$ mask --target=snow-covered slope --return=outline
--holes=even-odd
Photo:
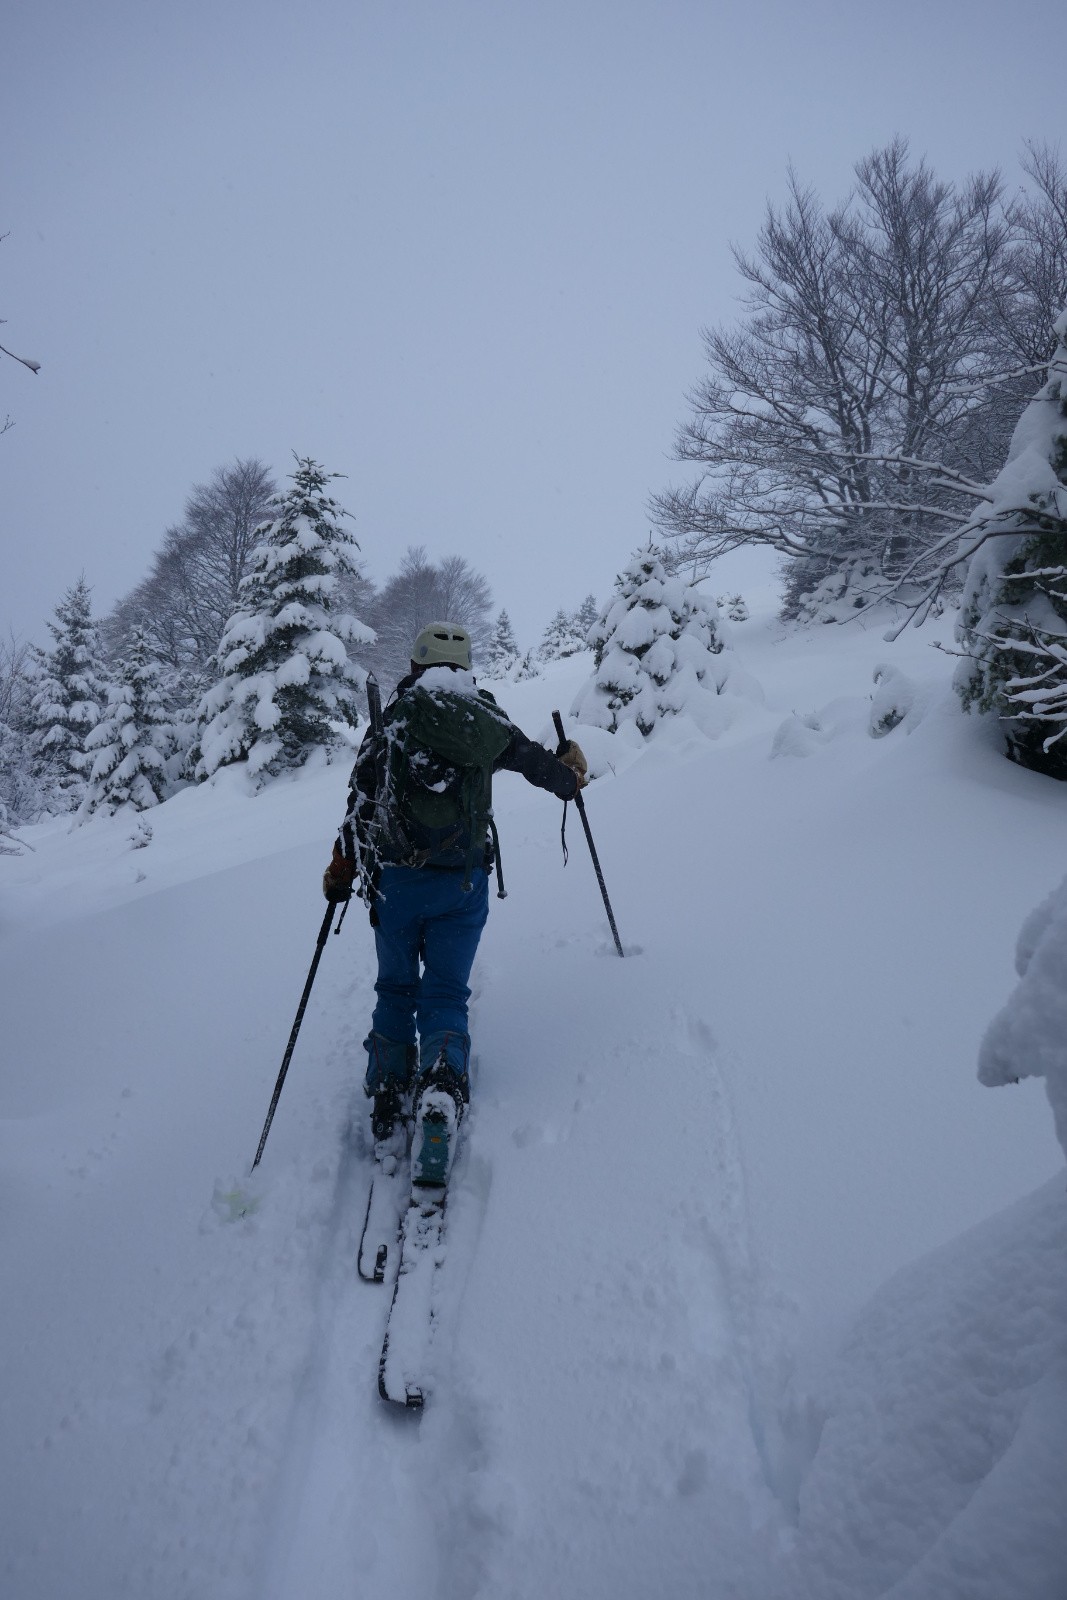
[[[920,1433],[937,1377],[983,1313],[981,1296],[950,1294],[973,1262],[1001,1260],[1012,1222],[948,1243],[1062,1170],[1046,1103],[1035,1084],[987,1092],[974,1079],[979,1037],[1010,985],[1014,932],[1067,853],[1059,787],[1010,765],[948,696],[949,664],[922,635],[887,647],[876,626],[784,634],[766,619],[732,629],[739,662],[765,689],[715,742],[679,723],[644,749],[626,744],[587,802],[628,957],[615,956],[575,818],[562,870],[556,802],[505,774],[496,787],[509,899],[494,906],[476,970],[474,1102],[453,1187],[432,1400],[420,1421],[383,1414],[374,1381],[386,1301],[353,1268],[368,1175],[359,1076],[373,981],[372,943],[358,906],[327,951],[257,1184],[246,1176],[323,911],[318,882],[345,793],[344,764],[281,780],[253,799],[234,771],[157,809],[148,848],[132,849],[122,819],[25,830],[35,854],[0,860],[0,976],[5,1066],[0,1081],[0,1361],[0,1590],[22,1599],[453,1598],[842,1595],[970,1596],[936,1552],[945,1527],[969,1549],[999,1525],[946,1490],[960,1457],[923,1451],[906,1421],[888,1441],[863,1420],[902,1404]],[[577,657],[499,695],[517,722],[548,739],[551,708],[567,709],[590,664]],[[999,1382],[972,1483],[990,1497],[1021,1410]],[[905,677],[906,719],[883,738],[869,736],[873,669],[888,658]],[[905,1267],[906,1319],[890,1285],[858,1326],[840,1366],[832,1355],[858,1309],[888,1276]],[[925,1510],[913,1524],[904,1500],[863,1486],[907,1467]],[[1029,1202],[1052,1240],[1061,1183]],[[937,1425],[953,1439],[965,1407],[946,1397]],[[259,1204],[234,1221],[238,1184]]]

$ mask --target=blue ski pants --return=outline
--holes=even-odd
[[[448,871],[387,865],[382,870],[377,910],[379,922],[375,930],[378,962],[377,1000],[372,1019],[372,1033],[405,1048],[415,1043],[417,1030],[421,1043],[424,1066],[441,1050],[459,1073],[466,1074],[469,1051],[468,1014],[468,981],[488,911],[488,874],[481,868],[472,872],[472,890],[463,893],[463,870]],[[369,1042],[368,1088],[379,1075],[375,1053]]]

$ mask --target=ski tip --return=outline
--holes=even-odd
[[[359,1276],[363,1282],[379,1284],[384,1283],[388,1254],[388,1245],[381,1244],[372,1263],[369,1263],[365,1254],[360,1254],[357,1265]]]
[[[395,1408],[412,1412],[421,1412],[424,1407],[424,1396],[422,1390],[417,1388],[408,1388],[401,1394],[393,1394],[388,1389],[383,1371],[379,1376],[378,1388],[381,1399],[389,1405]]]

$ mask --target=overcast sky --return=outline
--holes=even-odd
[[[608,590],[617,569],[648,532],[647,495],[681,473],[669,460],[686,389],[701,373],[700,326],[732,317],[738,286],[729,243],[751,244],[767,197],[782,198],[789,161],[829,199],[846,194],[854,161],[900,132],[947,178],[997,164],[1015,184],[1023,139],[1067,142],[1067,111],[1054,58],[1064,39],[1063,0],[806,0],[634,3],[366,0],[39,0],[6,7],[3,41],[0,343],[42,362],[38,377],[0,356],[0,413],[16,423],[0,440],[0,627],[35,638],[64,588],[84,570],[102,612],[143,576],[164,528],[179,519],[189,487],[237,456],[257,455],[284,476],[296,451],[348,476],[335,492],[352,513],[371,576],[385,578],[409,542],[464,555],[484,571],[528,646],[556,608]]]

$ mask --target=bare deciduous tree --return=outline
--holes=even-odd
[[[241,581],[246,571],[258,528],[270,519],[270,502],[276,487],[268,467],[251,457],[217,469],[208,483],[194,486],[187,501],[182,522],[166,530],[148,576],[117,605],[108,622],[108,637],[113,649],[119,651],[137,626],[143,629],[153,654],[173,668],[202,681],[230,616],[236,608]]]
[[[413,641],[420,630],[430,622],[447,620],[465,627],[471,634],[475,657],[488,640],[491,593],[488,583],[462,556],[452,555],[437,563],[430,562],[424,546],[409,546],[395,575],[386,582],[375,599],[368,618],[378,637],[370,657],[375,671],[383,684],[391,684],[408,669]]]
[[[0,344],[0,354],[14,360],[35,374],[40,371],[40,363],[33,359],[20,356]],[[0,421],[0,434],[5,433],[13,424],[12,419],[5,415]],[[7,238],[7,234],[0,235],[0,242]],[[5,325],[6,319],[0,318],[0,325]]]
[[[892,587],[924,553],[938,560],[945,540],[959,530],[1004,455],[1004,429],[989,401],[1013,382],[1033,383],[1032,347],[1023,338],[1010,348],[1001,330],[1026,275],[1060,272],[1048,241],[1050,218],[1064,187],[1055,160],[1031,151],[1031,176],[1043,198],[1028,212],[1032,255],[1026,257],[1024,222],[1004,200],[998,174],[979,174],[958,187],[941,181],[897,139],[858,164],[856,189],[844,204],[830,211],[791,173],[787,206],[769,208],[753,254],[734,252],[748,289],[741,328],[704,331],[709,371],[689,394],[691,413],[677,435],[676,458],[700,466],[698,480],[654,497],[653,516],[681,559],[699,568],[742,543],[768,544],[788,557],[787,612],[831,573],[845,573],[858,604]]]

